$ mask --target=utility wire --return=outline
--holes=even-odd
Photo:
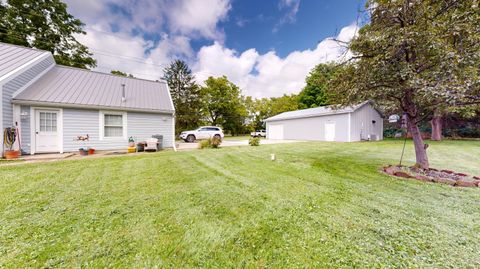
[[[169,66],[169,64],[157,64],[139,60],[143,58],[116,54],[108,52],[92,47],[87,46],[90,50],[96,54],[108,57],[134,62],[146,65],[158,67],[165,68]],[[25,40],[23,36],[11,33],[1,33],[5,36],[13,37],[20,41],[24,41]],[[57,44],[43,38],[36,38],[36,40],[39,40],[44,43],[50,45],[55,45]],[[211,72],[204,71],[200,71],[196,74],[203,74],[211,76],[220,76]],[[157,76],[153,74],[148,74],[136,73],[139,75]],[[0,29],[6,29],[1,27],[0,27]],[[101,67],[98,64],[97,67]],[[104,67],[107,68],[109,67]]]

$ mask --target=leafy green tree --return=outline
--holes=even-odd
[[[337,64],[330,63],[328,64],[319,64],[311,70],[309,74],[306,79],[306,85],[300,93],[298,97],[299,101],[299,107],[303,109],[310,108],[327,105],[329,104],[327,94],[327,89],[329,81],[331,80],[337,68]]]
[[[423,142],[419,128],[419,123],[433,116],[435,108],[441,104],[449,107],[475,104],[480,102],[479,78],[480,74],[480,33],[479,28],[480,14],[477,0],[446,0],[442,1],[426,0],[404,0],[398,1],[368,0],[367,7],[370,13],[370,22],[360,29],[358,36],[353,39],[348,46],[354,56],[351,64],[342,66],[341,74],[337,76],[333,85],[338,100],[345,105],[369,99],[406,115],[408,129],[413,138],[417,165],[422,168],[428,168],[427,145]]]
[[[132,74],[128,74],[119,70],[111,70],[111,72],[109,73],[116,75],[125,77],[134,78],[135,78]]]
[[[210,77],[205,81],[205,85],[202,89],[203,102],[205,114],[209,122],[213,125],[220,125],[227,131],[234,135],[238,134],[243,130],[244,124],[248,115],[245,105],[245,99],[241,94],[240,88],[228,80],[226,76],[218,77],[219,78]]]
[[[171,92],[172,100],[174,104],[176,112],[176,131],[179,133],[185,130],[198,127],[200,125],[202,118],[202,101],[201,90],[195,81],[195,78],[187,64],[187,63],[181,60],[174,60],[168,67],[163,70],[164,74],[163,79],[167,82]]]
[[[67,12],[67,5],[59,0],[8,0],[5,2],[0,0],[0,41],[2,42],[26,46],[50,51],[58,64],[82,68],[92,68],[96,66],[96,62],[93,58],[87,47],[78,42],[73,35],[86,33],[82,30],[83,23]]]
[[[271,97],[270,102],[269,106],[270,106],[269,112],[266,116],[270,117],[284,112],[297,110],[301,107],[299,107],[298,95],[294,94],[288,95],[284,94],[283,96],[279,97]]]
[[[299,109],[298,95],[293,94],[291,95],[284,95],[280,97],[265,98],[257,99],[251,99],[251,97],[247,97],[246,105],[249,117],[251,121],[251,128],[256,130],[265,129],[265,125],[264,120],[268,118],[284,112],[291,111]]]
[[[270,114],[270,110],[271,98],[264,98],[254,99],[248,95],[245,100],[245,105],[247,110],[249,122],[248,127],[249,131],[252,131],[265,129],[265,125],[264,121]]]

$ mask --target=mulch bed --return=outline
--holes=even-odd
[[[390,165],[390,166],[383,167],[383,172],[389,175],[404,178],[411,179],[428,182],[433,182],[438,183],[445,184],[458,187],[480,187],[480,176],[474,176],[463,173],[459,173],[449,170],[438,170],[433,168],[427,169],[421,169],[416,167],[398,166],[394,166]]]

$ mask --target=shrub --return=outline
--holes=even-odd
[[[222,142],[220,138],[217,138],[215,137],[211,139],[208,139],[212,141],[210,143],[212,148],[219,148],[219,147],[221,143]]]
[[[254,138],[250,138],[249,141],[249,145],[252,146],[259,146],[260,144],[260,138],[256,137],[252,137]]]
[[[215,138],[210,138],[206,140],[202,140],[199,144],[199,148],[201,149],[210,148],[219,148],[219,147],[221,143],[221,139],[217,138],[213,137]]]
[[[200,149],[209,148],[211,147],[211,142],[209,138],[208,140],[204,140],[200,141],[199,146]]]

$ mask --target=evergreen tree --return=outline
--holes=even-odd
[[[168,67],[164,69],[164,74],[163,79],[167,82],[170,89],[172,98],[176,112],[176,130],[179,134],[182,131],[198,127],[201,123],[202,115],[202,101],[200,87],[196,84],[194,76],[186,63],[181,60],[174,60]]]

